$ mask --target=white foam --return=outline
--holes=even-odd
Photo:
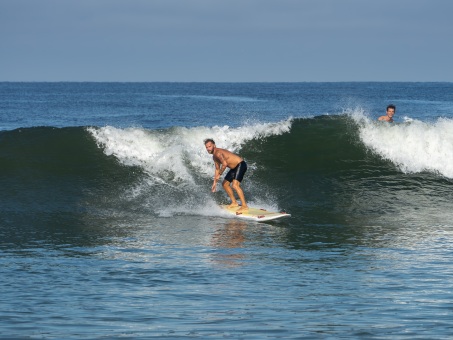
[[[95,139],[98,146],[103,148],[105,154],[114,156],[123,164],[129,166],[138,166],[151,175],[166,174],[165,180],[186,180],[191,177],[189,167],[196,168],[203,173],[209,175],[213,174],[212,156],[206,152],[203,142],[205,138],[214,138],[217,146],[237,153],[244,144],[251,140],[273,135],[277,135],[290,131],[292,118],[276,123],[260,123],[233,128],[228,126],[200,127],[189,128],[179,127],[164,131],[151,131],[139,128],[133,128],[121,129],[109,126],[98,128],[88,128],[88,130]]]
[[[154,177],[156,181],[176,180],[181,179],[192,179],[185,166],[182,155],[184,150],[182,145],[173,136],[158,132],[152,133],[143,129],[135,128],[120,129],[114,127],[108,126],[100,128],[89,128],[88,130],[95,139],[99,147],[103,148],[105,154],[115,156],[119,162],[127,166],[138,166]]]
[[[424,122],[403,116],[405,123],[391,123],[381,122],[368,118],[364,112],[360,110],[355,110],[351,116],[359,124],[359,135],[361,140],[369,149],[378,154],[385,159],[389,160],[399,167],[404,173],[416,173],[426,171],[437,173],[449,178],[453,178],[453,120],[444,118],[440,118],[434,122]]]

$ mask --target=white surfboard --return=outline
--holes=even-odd
[[[228,205],[219,205],[222,209],[238,218],[251,220],[258,221],[268,221],[291,216],[290,214],[283,212],[279,212],[269,211],[264,209],[249,207],[248,210],[239,212],[238,211],[240,207],[235,207],[229,208]]]

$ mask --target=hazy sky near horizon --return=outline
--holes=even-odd
[[[242,82],[277,81],[290,82],[323,81],[453,81],[453,19],[453,1],[445,0],[203,0],[0,0],[0,81],[209,81]]]

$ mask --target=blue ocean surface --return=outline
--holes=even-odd
[[[445,339],[453,337],[453,129],[453,83],[4,83],[0,83],[0,307],[0,338],[14,339],[175,338],[290,339]],[[206,151],[202,140],[212,137],[218,146],[240,154],[249,164],[242,186],[249,206],[289,212],[292,217],[263,223],[232,218],[217,206],[229,202],[220,185],[216,193],[210,191],[214,174],[213,158]],[[388,104],[396,105],[395,123],[378,122]]]

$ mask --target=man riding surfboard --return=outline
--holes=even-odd
[[[205,139],[204,142],[207,152],[213,155],[213,160],[215,164],[215,172],[214,179],[211,191],[215,193],[216,189],[217,183],[224,171],[228,168],[230,169],[223,181],[222,185],[231,200],[230,208],[239,206],[234,194],[233,189],[238,195],[241,202],[241,207],[236,211],[240,212],[248,209],[243,191],[240,185],[247,168],[246,162],[239,156],[225,149],[217,148],[213,139]]]

